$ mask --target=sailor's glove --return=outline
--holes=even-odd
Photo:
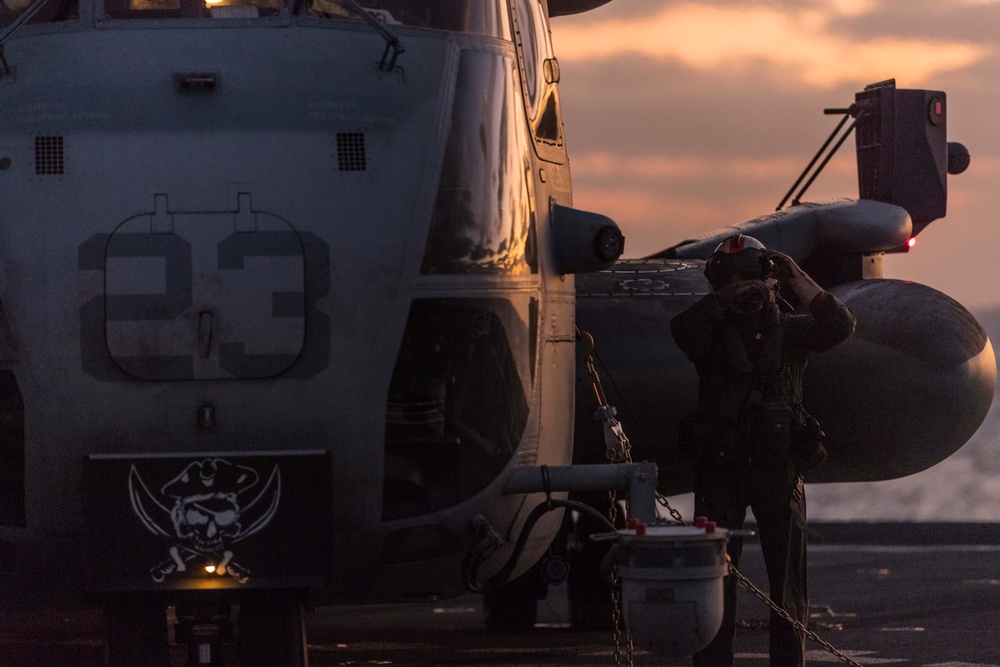
[[[792,258],[776,250],[767,250],[763,256],[766,260],[770,260],[773,266],[773,276],[780,282],[788,285],[802,302],[808,306],[817,295],[823,292],[822,288],[796,264]]]

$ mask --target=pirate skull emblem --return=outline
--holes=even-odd
[[[242,575],[247,572],[231,561],[232,553],[227,547],[257,532],[270,522],[278,507],[281,483],[279,468],[275,465],[266,483],[259,485],[260,476],[254,469],[216,458],[192,462],[179,474],[163,486],[158,497],[152,494],[133,465],[130,475],[129,486],[133,509],[149,531],[157,535],[176,540],[170,559],[154,569],[154,579],[159,581],[169,572],[187,570],[187,562],[193,559],[202,559],[213,565],[223,561],[222,571]],[[246,502],[247,492],[261,487],[251,501]]]
[[[207,459],[189,464],[182,473],[165,485],[162,490],[162,495],[176,499],[170,513],[177,537],[187,542],[196,550],[208,553],[216,553],[222,550],[226,540],[238,536],[241,530],[240,517],[240,506],[237,499],[240,493],[256,485],[259,476],[253,469],[237,465],[221,459]]]

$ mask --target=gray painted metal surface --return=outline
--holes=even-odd
[[[633,261],[585,280],[558,274],[554,248],[594,248],[593,237],[554,239],[552,206],[572,206],[554,60],[542,2],[455,4],[461,11],[431,12],[439,3],[371,1],[383,31],[343,14],[340,2],[239,4],[214,8],[184,1],[175,9],[152,9],[140,0],[48,4],[37,20],[6,36],[0,91],[0,449],[0,597],[81,596],[87,560],[84,517],[116,503],[113,515],[136,524],[109,537],[141,534],[165,567],[212,557],[225,573],[239,555],[242,517],[262,536],[282,519],[272,456],[323,451],[331,492],[305,530],[324,535],[322,559],[289,542],[291,555],[322,563],[319,584],[306,586],[316,604],[419,599],[462,593],[461,564],[474,540],[472,518],[482,514],[505,542],[483,570],[487,577],[504,563],[528,513],[545,495],[504,495],[508,470],[569,463],[573,455],[575,318],[598,339],[598,352],[615,382],[638,459],[659,461],[665,490],[684,489],[689,472],[673,444],[677,417],[694,405],[695,374],[669,342],[668,318],[707,290],[700,259]],[[889,281],[845,284],[829,287],[865,312],[859,338],[806,389],[840,395],[875,367],[851,420],[824,419],[835,445],[828,469],[859,478],[900,474],[943,456],[974,429],[992,395],[992,347],[961,306],[928,289]],[[878,252],[906,237],[908,217],[858,201],[761,221],[796,256],[835,246],[853,253]],[[949,433],[922,428],[923,421],[878,431],[885,392],[897,388],[907,411],[929,421],[949,409]],[[83,469],[88,455],[92,460],[167,461],[143,496],[128,465]],[[524,570],[547,548],[561,521],[554,512],[539,522],[516,572]],[[591,406],[578,403],[576,459],[590,458]],[[405,47],[393,65],[384,59],[386,29]],[[914,308],[934,314],[926,325],[903,325]],[[603,3],[552,2],[561,14]],[[160,501],[172,522],[147,521]],[[98,486],[103,500],[84,508],[85,492]],[[305,484],[290,465],[281,485]],[[260,498],[277,499],[274,512],[258,512]],[[565,266],[601,267],[592,256]],[[881,454],[872,458],[870,433],[877,433]],[[802,213],[790,236],[782,224]]]
[[[0,281],[6,351],[3,362],[24,409],[23,436],[6,444],[5,456],[23,456],[23,475],[7,475],[1,503],[11,504],[0,538],[11,556],[0,579],[3,592],[30,586],[78,596],[84,582],[85,544],[82,499],[86,485],[102,485],[132,520],[128,479],[82,471],[87,455],[178,457],[202,470],[240,466],[266,479],[265,463],[254,467],[255,452],[314,450],[329,452],[331,484],[324,521],[307,529],[330,536],[323,585],[310,587],[315,602],[374,601],[461,593],[460,565],[472,538],[469,518],[482,512],[509,541],[492,562],[505,562],[524,516],[541,497],[504,496],[503,472],[510,467],[571,462],[575,281],[555,271],[549,201],[572,206],[555,77],[543,74],[552,56],[543,4],[498,1],[470,7],[368,2],[405,47],[394,68],[380,66],[383,36],[333,3],[239,5],[148,12],[145,3],[84,2],[68,14],[24,25],[4,45],[11,72],[0,78]],[[518,569],[535,561],[560,524],[558,513],[541,521]],[[179,526],[176,535],[146,535],[192,549]],[[179,506],[195,507],[192,492],[175,496]],[[237,498],[240,486],[210,491]]]

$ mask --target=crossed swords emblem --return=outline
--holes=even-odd
[[[168,557],[150,569],[150,577],[159,584],[169,576],[200,566],[206,571],[221,576],[230,576],[242,584],[248,581],[251,572],[234,560],[231,546],[259,532],[272,520],[278,508],[281,491],[281,477],[279,467],[275,464],[266,482],[260,486],[260,475],[254,469],[217,458],[189,463],[183,471],[164,485],[158,494],[152,493],[133,464],[129,474],[129,494],[133,510],[150,533],[175,541],[168,551]],[[251,497],[248,503],[243,497]]]

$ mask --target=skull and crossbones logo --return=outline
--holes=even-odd
[[[152,493],[133,464],[129,476],[129,491],[133,510],[150,533],[175,541],[168,551],[169,557],[151,569],[151,579],[161,583],[167,576],[188,571],[194,565],[202,565],[205,571],[222,576],[230,576],[245,584],[251,573],[233,560],[231,546],[260,531],[270,522],[278,508],[281,490],[280,468],[275,464],[266,482],[261,486],[259,473],[252,468],[218,458],[206,458],[189,464],[175,477],[161,487],[159,494]]]

